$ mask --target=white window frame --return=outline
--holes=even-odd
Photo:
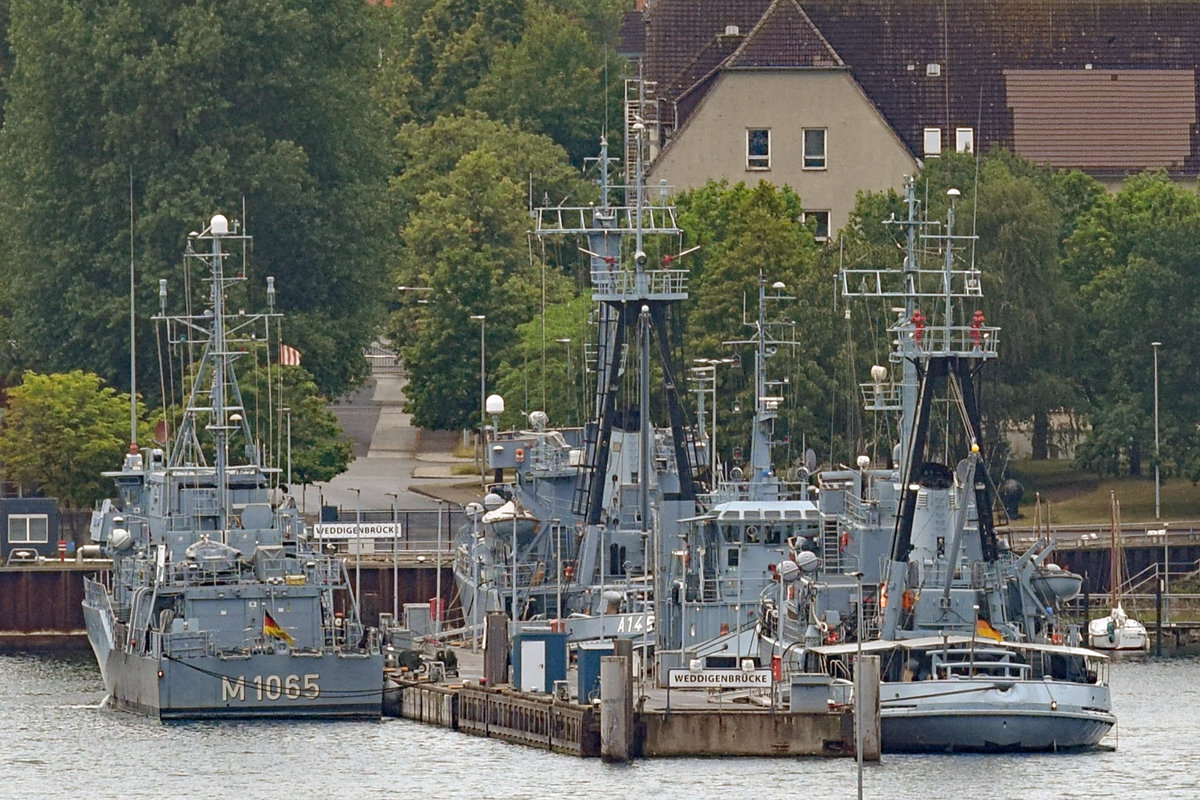
[[[959,127],[955,129],[955,145],[957,153],[974,153],[974,130],[970,127]]]
[[[802,170],[826,170],[828,166],[828,128],[806,127],[801,129],[802,159]],[[819,133],[821,138],[821,151],[819,156],[814,155],[810,157],[808,149],[809,133]]]
[[[802,223],[806,223],[810,215],[824,215],[825,227],[825,234],[815,233],[814,236],[816,241],[821,242],[825,242],[829,240],[830,218],[830,211],[823,209],[810,209],[802,212],[801,219]]]
[[[923,129],[923,152],[926,157],[939,157],[942,151],[942,132],[940,128],[932,127],[927,127]]]
[[[756,171],[770,170],[771,166],[771,129],[762,127],[746,128],[746,169]],[[756,134],[761,133],[765,134],[766,154],[752,152]]]
[[[18,545],[26,545],[47,544],[49,540],[49,514],[8,514],[7,535],[9,544]],[[42,538],[34,538],[31,524],[34,520],[42,522]],[[19,527],[13,523],[20,523]]]

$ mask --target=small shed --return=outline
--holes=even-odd
[[[519,691],[552,693],[555,681],[565,681],[568,668],[567,633],[553,631],[548,628],[526,628],[513,635],[512,663],[513,667],[513,684]]]
[[[60,523],[57,499],[53,498],[35,497],[0,498],[0,551],[7,563],[14,551],[32,552],[48,558],[57,555]]]
[[[614,655],[614,644],[612,640],[592,640],[580,642],[577,646],[577,698],[579,703],[588,703],[600,696],[600,666],[602,657]]]

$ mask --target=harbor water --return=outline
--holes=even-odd
[[[473,798],[619,797],[667,799],[785,797],[855,798],[857,769],[852,759],[664,759],[612,765],[528,749],[396,719],[373,722],[241,722],[168,724],[103,707],[104,690],[89,650],[68,652],[0,655],[0,729],[7,735],[0,761],[0,796],[13,799],[146,798],[237,798],[241,800],[280,798]],[[1200,770],[1200,750],[1196,746],[1200,715],[1200,658],[1141,658],[1112,665],[1114,709],[1119,721],[1114,750],[1075,754],[997,755],[885,755],[881,763],[864,766],[864,797],[892,800],[939,798],[1176,798],[1196,795],[1195,776]]]

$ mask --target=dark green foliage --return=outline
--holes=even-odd
[[[476,114],[439,120],[432,126],[405,125],[397,139],[399,158],[406,168],[392,183],[393,198],[410,210],[401,229],[402,251],[396,284],[426,289],[401,299],[402,309],[393,316],[392,338],[401,345],[411,378],[407,391],[416,424],[441,428],[468,426],[479,412],[479,322],[470,320],[471,315],[483,315],[489,361],[497,365],[516,338],[516,327],[534,317],[544,292],[548,303],[566,295],[561,274],[533,262],[527,237],[529,176],[534,176],[534,194],[564,197],[586,190],[557,148],[545,137],[522,133]]]
[[[292,335],[324,392],[339,393],[360,379],[366,367],[361,354],[379,318],[389,227],[382,204],[385,140],[368,100],[368,80],[376,49],[361,2],[334,0],[322,3],[216,4],[207,0],[170,4],[126,0],[95,3],[14,1],[9,41],[19,63],[9,83],[0,185],[3,223],[3,273],[9,281],[20,363],[54,371],[85,364],[117,383],[127,384],[131,182],[139,312],[155,310],[158,277],[175,277],[186,232],[202,228],[213,212],[241,220],[243,206],[256,244],[250,266],[252,286],[274,274]],[[147,332],[138,338],[147,354],[152,340]]]

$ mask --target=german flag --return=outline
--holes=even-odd
[[[263,625],[263,631],[264,635],[281,639],[287,642],[289,646],[294,645],[293,637],[277,624],[270,614],[264,608]]]
[[[975,632],[976,636],[993,640],[999,642],[1003,641],[1003,637],[1001,633],[991,626],[987,620],[983,619],[978,619],[976,623],[976,628]]]

